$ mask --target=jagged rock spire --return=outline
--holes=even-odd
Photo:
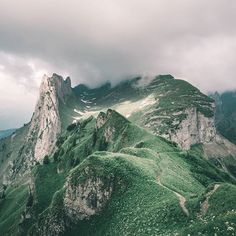
[[[69,77],[64,81],[63,77],[54,73],[51,78],[46,75],[43,76],[42,81],[40,88],[40,92],[38,101],[31,122],[27,140],[31,143],[33,149],[30,155],[31,155],[30,159],[39,161],[43,159],[45,155],[49,154],[53,151],[58,136],[61,132],[61,123],[60,114],[59,110],[60,102],[66,103],[67,97],[71,95],[72,91],[71,85],[71,81]]]

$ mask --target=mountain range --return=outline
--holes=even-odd
[[[161,75],[151,78],[136,77],[113,86],[109,82],[97,88],[92,89],[82,84],[72,88],[70,77],[65,79],[54,73],[52,77],[44,76],[40,87],[39,98],[30,122],[0,140],[0,181],[2,185],[0,193],[0,231],[2,235],[211,235],[234,235],[236,220],[236,154],[234,94],[215,94],[208,96],[184,80],[179,80],[170,75]]]

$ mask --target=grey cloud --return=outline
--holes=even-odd
[[[211,83],[213,79],[222,80],[222,76],[227,70],[228,78],[233,83],[225,84],[225,90],[231,86],[235,87],[233,79],[235,72],[235,52],[231,45],[235,40],[236,5],[235,1],[210,0],[206,1],[200,0],[179,0],[173,1],[145,0],[117,0],[59,1],[54,0],[48,1],[44,0],[40,1],[22,0],[20,4],[13,1],[2,1],[0,13],[0,31],[1,37],[0,48],[5,51],[25,57],[33,57],[48,62],[51,70],[60,71],[71,75],[74,83],[84,82],[94,86],[102,81],[109,80],[115,82],[130,74],[151,73],[171,73],[178,77],[183,77],[198,85],[204,90],[218,89],[216,85],[213,89]],[[212,40],[221,40],[223,37],[228,39],[220,41],[225,50],[210,44]],[[211,55],[214,50],[214,57],[223,58],[225,62],[219,67],[217,58],[206,58]],[[194,53],[195,49],[200,53]],[[202,56],[204,62],[202,66]],[[209,84],[204,82],[209,80]]]
[[[168,73],[172,74],[176,77],[185,79],[197,86],[205,92],[216,90],[236,89],[235,77],[236,67],[236,32],[235,28],[236,16],[236,2],[232,0],[108,0],[43,0],[39,1],[33,0],[22,0],[18,2],[11,0],[0,0],[0,51],[6,55],[11,55],[16,58],[17,64],[10,64],[0,56],[0,64],[4,64],[12,78],[30,88],[37,86],[39,80],[35,76],[35,69],[45,70],[50,74],[56,72],[65,76],[70,75],[74,85],[78,83],[86,83],[91,86],[95,86],[109,80],[114,84],[131,75],[141,74],[150,75]],[[29,61],[34,64],[35,68],[28,65]]]
[[[32,65],[28,64],[26,59],[20,57],[20,58],[13,55],[13,56],[8,54],[0,53],[0,63],[1,67],[0,68],[0,72],[1,72],[8,76],[13,80],[15,80],[18,84],[22,85],[30,91],[37,89],[37,84],[34,77],[34,71],[32,67]]]

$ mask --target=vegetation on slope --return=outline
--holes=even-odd
[[[169,128],[174,129],[178,128],[172,121],[181,121],[186,117],[185,110],[194,107],[207,117],[213,117],[212,100],[183,80],[176,80],[171,76],[157,76],[149,85],[143,87],[139,84],[140,78],[125,82],[113,88],[107,84],[98,89],[91,89],[81,86],[74,88],[75,94],[67,100],[68,105],[60,103],[60,115],[63,127],[67,131],[58,139],[55,153],[51,156],[45,156],[43,164],[35,163],[30,180],[27,184],[18,183],[7,187],[1,194],[0,205],[0,232],[4,235],[45,235],[49,234],[56,235],[186,235],[204,234],[209,235],[219,234],[234,235],[234,227],[236,215],[235,208],[235,188],[234,181],[224,172],[218,169],[208,161],[202,158],[201,152],[192,151],[184,152],[174,143],[153,135],[128,120],[135,121],[138,125],[160,117],[163,125],[158,127],[163,133]],[[98,180],[102,181],[104,189],[111,185],[112,189],[111,195],[102,209],[91,216],[78,220],[71,218],[65,205],[65,198],[69,183],[74,187],[85,186],[88,181],[92,183]],[[84,112],[91,109],[102,109],[126,100],[137,101],[151,94],[154,96],[156,103],[132,115],[129,120],[114,111],[110,110],[105,114],[100,114],[104,119],[104,123],[98,127],[98,121],[93,116],[66,127],[74,118],[76,108]],[[16,160],[22,147],[22,141],[17,137],[15,150],[8,138],[0,143],[0,152],[4,153],[4,158],[13,147],[14,156],[8,160]],[[27,130],[27,126],[15,133],[22,138]],[[97,196],[95,195],[91,204],[97,205]],[[19,159],[18,164],[23,164],[23,160]],[[4,165],[2,165],[0,170],[4,170]]]
[[[34,193],[34,202],[31,211],[32,217],[21,224],[22,232],[32,234],[36,232],[41,236],[52,224],[55,230],[59,226],[63,235],[169,235],[178,234],[182,235],[203,233],[228,232],[228,228],[222,226],[226,219],[231,228],[234,223],[235,214],[230,192],[234,196],[234,185],[229,183],[229,177],[205,160],[191,152],[184,152],[177,148],[175,144],[158,137],[154,136],[145,130],[133,124],[113,110],[101,128],[96,129],[96,120],[92,117],[86,120],[68,127],[67,132],[57,141],[58,149],[48,164],[36,166],[33,172],[35,188]],[[63,201],[66,189],[65,182],[69,179],[76,186],[83,183],[89,179],[102,179],[105,184],[110,184],[108,179],[113,181],[113,189],[111,197],[107,203],[99,213],[92,216],[88,219],[72,222],[66,213]],[[219,182],[220,187],[209,199],[209,207],[205,215],[199,218],[200,208],[210,187]],[[219,198],[224,198],[225,204],[216,206]],[[213,215],[217,215],[217,220],[213,222],[209,218]],[[107,130],[112,130],[109,137],[107,137]],[[178,196],[182,196],[185,200],[184,204]],[[188,214],[184,211],[183,206],[188,210]],[[93,171],[88,173],[88,169]],[[217,231],[219,226],[221,231]]]

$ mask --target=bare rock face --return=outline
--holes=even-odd
[[[73,184],[73,180],[69,177],[65,185],[66,190],[64,200],[64,208],[67,216],[75,223],[79,221],[79,220],[88,219],[92,216],[100,212],[110,198],[113,190],[113,179],[111,176],[106,178],[105,180],[100,178],[95,175],[92,170],[87,167],[85,171],[87,176],[85,181],[79,182],[79,180],[77,184]]]
[[[96,127],[94,128],[98,129],[102,127],[111,116],[113,112],[113,110],[109,109],[108,109],[106,113],[102,112],[100,112],[97,118],[96,123]]]
[[[60,105],[65,104],[69,96],[71,96],[73,92],[71,86],[70,77],[65,80],[60,75],[53,74],[53,77],[43,76],[40,88],[40,93],[31,121],[19,130],[9,138],[7,144],[11,152],[2,150],[0,154],[9,158],[4,166],[4,174],[0,175],[0,179],[5,183],[9,183],[13,180],[16,180],[18,176],[26,175],[30,173],[30,167],[37,162],[41,162],[45,155],[50,155],[55,147],[56,141],[61,132],[62,127],[60,115]],[[3,145],[7,145],[4,142]]]
[[[198,112],[196,108],[190,108],[185,111],[186,115],[187,113],[186,119],[183,120],[179,125],[178,129],[174,130],[175,131],[170,132],[167,138],[177,143],[184,149],[190,149],[191,145],[202,143],[210,143],[215,141],[216,139],[216,129],[214,123],[214,118],[209,118],[203,115],[202,113]]]
[[[31,156],[34,160],[39,161],[46,155],[51,153],[55,146],[55,143],[59,134],[61,133],[61,123],[59,111],[59,102],[65,103],[67,98],[72,92],[70,79],[68,78],[64,81],[62,77],[55,74],[50,78],[45,75],[42,80],[40,88],[40,94],[31,122],[29,130],[27,137],[27,141],[32,143],[32,147],[34,147],[32,151]]]
[[[107,120],[106,114],[104,112],[100,112],[96,120],[96,127],[95,125],[96,130],[97,130],[103,126]]]

